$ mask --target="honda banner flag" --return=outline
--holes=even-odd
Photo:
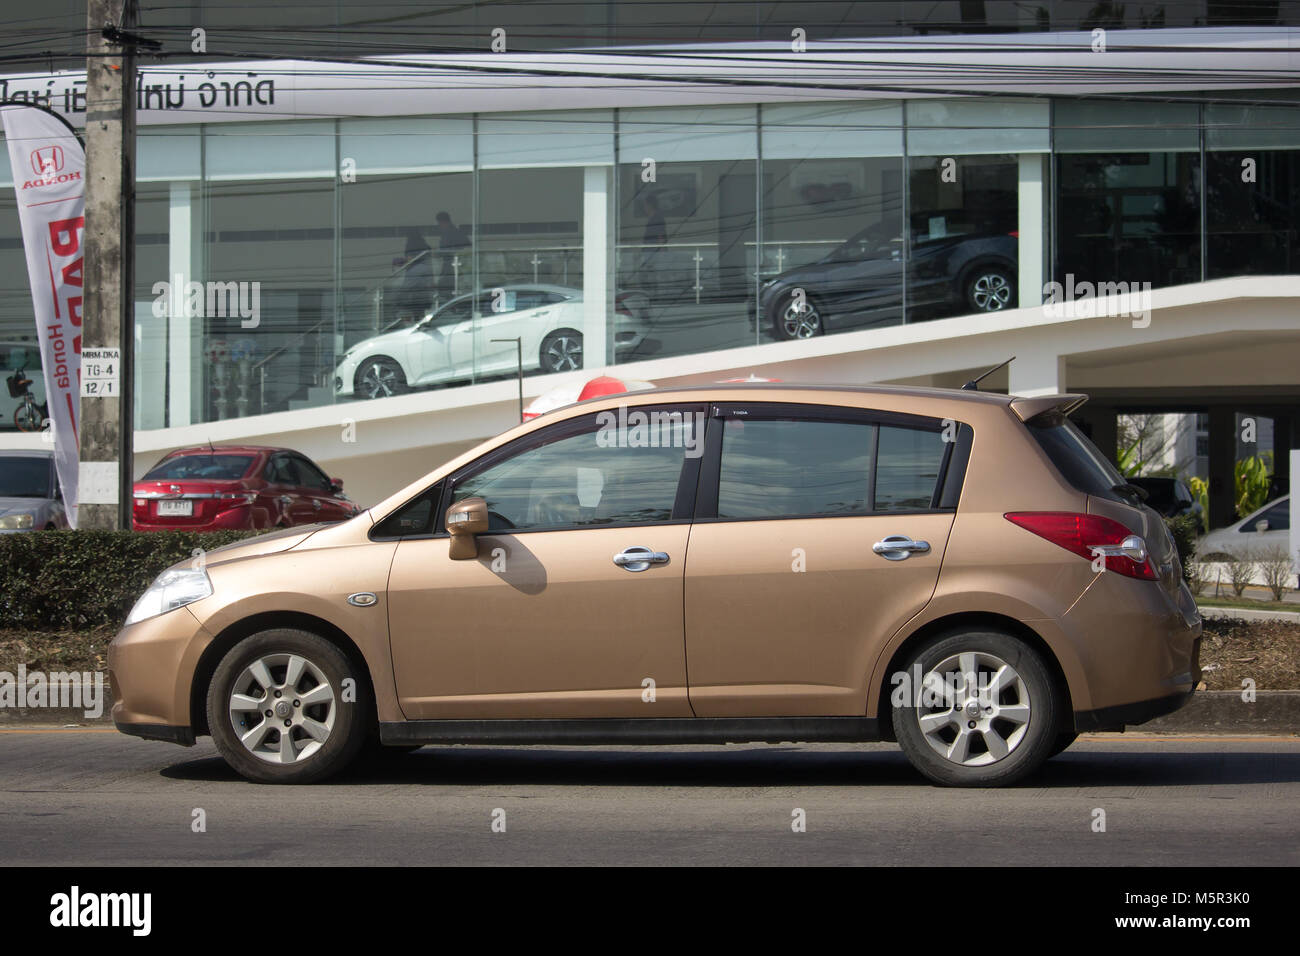
[[[85,157],[82,145],[67,123],[52,113],[31,106],[0,104],[22,231],[44,377],[49,420],[46,434],[53,439],[55,461],[69,524],[76,527],[79,465],[78,435],[79,417]]]

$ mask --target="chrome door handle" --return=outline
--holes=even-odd
[[[634,546],[626,549],[622,552],[615,555],[613,559],[614,563],[628,571],[637,572],[646,570],[653,564],[666,564],[669,560],[669,554],[662,552],[656,552],[644,547]]]
[[[322,507],[321,502],[317,499],[313,499],[313,506],[315,510],[319,511]]]
[[[291,505],[293,500],[291,496],[285,495],[280,495],[277,500],[284,505]]]
[[[892,561],[898,561],[906,559],[911,553],[927,553],[931,550],[929,543],[925,541],[916,541],[904,535],[890,535],[872,545],[873,552]]]

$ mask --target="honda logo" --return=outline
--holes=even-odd
[[[51,145],[36,149],[31,154],[31,165],[37,176],[47,176],[62,171],[64,164],[64,157],[62,147],[58,145]]]

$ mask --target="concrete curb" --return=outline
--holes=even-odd
[[[1295,612],[1228,607],[1202,606],[1198,608],[1204,619],[1239,619],[1249,621],[1282,621],[1294,623],[1300,623],[1300,611]]]
[[[1255,702],[1243,702],[1241,691],[1200,691],[1180,710],[1130,729],[1142,732],[1184,734],[1300,734],[1300,690],[1276,690],[1272,691],[1255,691]]]

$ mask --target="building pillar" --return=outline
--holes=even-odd
[[[613,337],[608,331],[612,314],[612,284],[610,278],[613,261],[613,249],[611,167],[602,165],[584,167],[583,234],[583,298],[584,308],[583,349],[584,369],[595,372],[612,363]]]
[[[202,415],[201,387],[202,379],[202,318],[189,316],[185,307],[189,300],[186,294],[188,282],[196,281],[201,251],[197,229],[198,205],[195,194],[198,186],[189,182],[175,182],[170,185],[169,212],[168,281],[172,286],[167,322],[167,426],[172,427],[188,425],[196,422],[195,409]]]
[[[1065,378],[1064,357],[1053,353],[1035,352],[1021,349],[1008,368],[1010,394],[1025,397],[1059,394],[1065,390]]]
[[[1042,304],[1043,290],[1044,244],[1047,237],[1046,219],[1044,212],[1044,169],[1046,158],[1043,154],[1029,153],[1019,155],[1018,195],[1018,307],[1034,307]]]
[[[1209,507],[1208,522],[1211,530],[1233,523],[1235,512],[1235,489],[1234,470],[1236,455],[1236,418],[1233,408],[1212,405],[1209,410],[1209,480],[1208,501]]]

